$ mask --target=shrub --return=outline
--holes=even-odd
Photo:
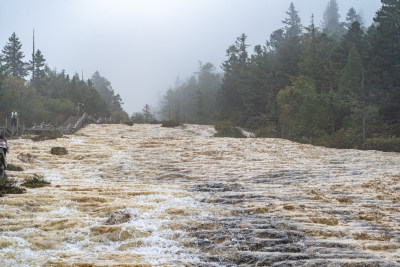
[[[387,138],[381,137],[378,137],[374,138],[368,138],[364,144],[363,148],[367,150],[378,150],[385,151],[390,152],[388,151],[395,152],[400,152],[400,138],[393,137]]]
[[[311,142],[314,145],[323,146],[332,148],[347,149],[355,148],[360,146],[360,138],[357,134],[350,132],[346,131],[342,129],[338,131],[333,135],[325,135],[318,138],[317,138]]]
[[[55,139],[62,137],[62,134],[58,131],[42,131],[37,135],[31,138],[34,141],[42,141],[46,140]]]
[[[21,194],[26,191],[22,188],[17,186],[17,182],[15,179],[9,178],[8,179],[7,175],[5,175],[1,178],[0,179],[0,196],[3,196],[3,194]]]
[[[240,138],[244,138],[245,136],[240,129],[232,125],[231,122],[227,121],[221,121],[223,122],[218,122],[216,123],[215,128],[217,132],[214,136],[217,137],[227,137]]]
[[[181,125],[180,123],[174,120],[170,120],[166,121],[163,121],[161,126],[164,127],[176,127]]]
[[[137,112],[133,114],[132,113],[131,120],[133,123],[137,123],[140,124],[145,123],[145,119],[143,113]]]
[[[34,174],[33,177],[29,177],[24,179],[24,183],[21,184],[21,186],[24,186],[30,188],[37,188],[46,186],[50,184],[51,183],[45,180],[40,176],[36,174]]]

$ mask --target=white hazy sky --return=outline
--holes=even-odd
[[[250,45],[264,44],[274,30],[283,27],[281,22],[285,17],[291,1],[300,13],[303,25],[308,25],[312,13],[318,26],[321,22],[323,13],[329,0],[104,0],[0,0],[0,45],[2,49],[14,31],[22,42],[26,60],[30,59],[32,51],[32,31],[35,27],[36,48],[41,50],[49,66],[58,70],[64,69],[70,75],[83,72],[85,81],[97,70],[110,81],[116,93],[120,94],[124,102],[124,109],[129,113],[140,111],[145,104],[156,105],[159,99],[168,88],[174,85],[177,76],[184,80],[197,70],[199,61],[212,63],[218,67],[225,60],[226,50],[242,32],[246,34]],[[345,20],[346,14],[350,7],[354,7],[357,11],[362,13],[367,26],[371,25],[373,16],[381,6],[380,0],[337,0],[341,16],[341,20]]]

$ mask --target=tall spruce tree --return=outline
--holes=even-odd
[[[119,94],[115,94],[110,82],[104,77],[103,78],[97,70],[93,75],[91,79],[91,83],[92,82],[94,87],[96,88],[104,102],[107,104],[108,109],[112,112],[121,112],[123,111],[122,106],[123,103],[121,98]]]
[[[8,73],[12,76],[17,77],[23,79],[27,76],[28,73],[27,68],[27,64],[23,60],[25,54],[21,51],[22,45],[18,38],[14,32],[8,40],[10,41],[4,46],[2,51],[3,55],[4,64]]]
[[[227,57],[229,58],[222,63],[222,68],[224,71],[224,75],[219,95],[220,109],[220,115],[222,119],[230,119],[236,123],[240,123],[243,118],[241,115],[243,108],[243,104],[241,92],[242,88],[241,89],[242,75],[248,70],[248,54],[247,49],[248,45],[246,43],[247,36],[244,34],[237,38],[234,44],[227,49]]]
[[[152,115],[150,106],[147,103],[142,109],[142,114],[143,112],[144,119],[146,123],[150,123],[152,121],[153,117],[153,115]]]
[[[216,73],[216,70],[214,65],[210,63],[206,63],[204,64],[200,64],[199,68],[198,77],[198,81],[197,88],[201,93],[201,103],[197,103],[198,108],[199,107],[203,106],[202,111],[204,118],[205,122],[210,122],[215,119],[217,104],[217,100],[218,92],[220,88],[221,84],[221,78],[220,74]],[[196,100],[200,101],[200,99]]]
[[[349,131],[358,134],[362,134],[362,141],[365,141],[365,115],[366,97],[364,79],[364,69],[362,63],[360,54],[354,44],[351,49],[340,80],[339,91],[342,107],[346,114],[344,125]]]
[[[351,25],[355,22],[359,22],[362,28],[363,26],[363,19],[360,14],[359,15],[353,7],[351,7],[348,12],[347,12],[345,25],[347,29],[349,29]]]
[[[323,15],[322,28],[323,32],[337,40],[339,40],[344,33],[344,24],[340,23],[339,7],[337,1],[335,0],[330,0]]]
[[[296,76],[298,73],[298,62],[300,61],[300,57],[302,48],[301,43],[301,39],[302,27],[300,18],[298,12],[294,6],[291,2],[289,9],[286,13],[288,16],[285,20],[281,21],[284,23],[284,31],[283,35],[284,39],[279,48],[279,59],[286,74],[290,76]]]
[[[33,60],[29,60],[30,69],[32,73],[32,77],[31,82],[34,87],[38,89],[42,86],[42,80],[44,79],[45,75],[45,60],[39,48],[33,56]]]
[[[400,0],[381,0],[382,4],[381,8],[376,14],[374,19],[375,23],[375,27],[371,27],[369,31],[370,49],[368,55],[368,80],[376,97],[377,103],[380,107],[380,112],[384,122],[388,125],[387,129],[391,135],[400,136],[400,71]]]
[[[289,16],[283,20],[282,23],[285,24],[285,36],[289,38],[294,37],[298,37],[301,35],[302,31],[302,27],[300,18],[298,12],[295,8],[295,7],[292,1],[286,14]]]

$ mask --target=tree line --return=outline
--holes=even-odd
[[[115,94],[110,82],[97,71],[93,74],[91,78],[85,81],[76,74],[72,77],[63,70],[59,71],[51,69],[47,66],[45,58],[40,49],[35,49],[35,43],[33,38],[33,48],[31,60],[25,62],[25,56],[22,50],[22,44],[16,34],[12,34],[3,48],[0,57],[0,125],[5,125],[5,119],[10,116],[10,112],[14,109],[20,114],[20,126],[22,122],[27,127],[44,122],[59,126],[70,116],[77,116],[77,108],[94,116],[99,117],[110,117],[114,121],[128,120],[129,117],[122,107],[123,102],[119,94]]]
[[[297,141],[336,147],[364,147],[385,146],[393,148],[394,142],[400,151],[400,69],[400,0],[381,0],[382,6],[376,13],[373,24],[366,28],[361,17],[352,7],[348,12],[344,21],[340,21],[339,8],[336,0],[330,0],[323,15],[321,27],[316,26],[312,15],[307,25],[303,26],[295,6],[291,3],[282,22],[282,27],[274,31],[264,45],[255,45],[253,52],[248,52],[247,36],[243,33],[226,51],[226,58],[221,67],[223,71],[221,76],[208,68],[208,85],[201,85],[201,66],[198,74],[167,92],[161,104],[163,113],[178,120],[185,120],[191,122],[214,123],[218,121],[228,121],[234,125],[254,130],[259,137],[282,137]],[[206,114],[200,115],[207,104]]]

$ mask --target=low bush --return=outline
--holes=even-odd
[[[163,121],[161,126],[164,127],[176,127],[181,125],[180,123],[174,120],[170,120],[166,121]]]
[[[8,178],[7,175],[5,175],[1,178],[0,179],[0,196],[3,196],[3,194],[21,194],[25,192],[25,189],[22,188],[16,185],[17,183],[16,179]]]
[[[377,137],[375,138],[371,138],[367,139],[363,146],[363,149],[370,150],[377,150],[389,152],[400,152],[400,138],[393,137],[387,138],[381,137]]]
[[[360,136],[357,135],[350,132],[346,132],[346,131],[342,129],[338,131],[333,135],[328,135],[322,136],[313,140],[311,143],[314,145],[323,146],[333,148],[346,149],[359,148],[361,144],[360,141]]]
[[[50,184],[51,183],[45,180],[41,176],[34,174],[33,177],[29,177],[24,179],[24,182],[20,185],[30,188],[37,188],[46,186]]]
[[[62,137],[62,134],[58,131],[42,131],[37,135],[31,138],[34,141],[42,141],[46,140],[55,139]]]
[[[227,137],[240,138],[244,138],[245,136],[239,128],[232,125],[231,122],[225,121],[221,121],[223,122],[218,122],[215,124],[215,128],[217,132],[214,136],[217,137]]]

